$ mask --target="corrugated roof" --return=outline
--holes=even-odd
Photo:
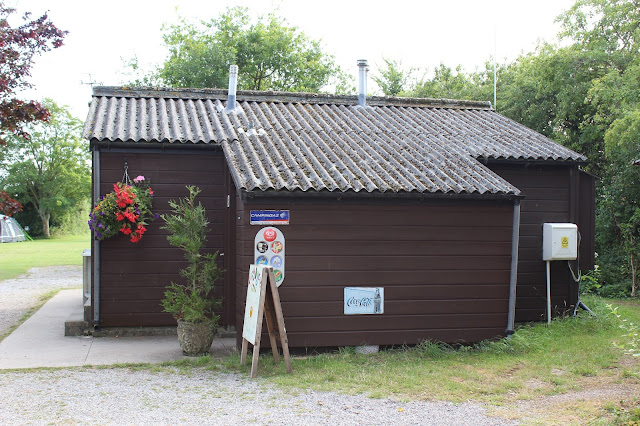
[[[231,113],[225,113],[226,90],[96,88],[83,134],[85,138],[98,141],[148,143],[197,143],[222,145],[237,186],[248,191],[258,190],[388,192],[506,194],[517,195],[520,191],[479,162],[475,158],[584,161],[584,157],[497,113],[486,103],[444,100],[368,98],[369,107],[359,107],[355,96],[254,92],[238,92],[237,108]]]

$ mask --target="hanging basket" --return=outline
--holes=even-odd
[[[100,201],[96,204],[90,214],[89,226],[96,240],[102,240],[112,237],[121,233],[128,236],[131,242],[135,243],[139,241],[147,230],[146,225],[158,216],[152,213],[153,190],[143,176],[139,176],[130,182],[125,164],[125,174],[122,181],[113,185],[114,191],[101,197]]]

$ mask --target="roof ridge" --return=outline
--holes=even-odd
[[[99,96],[131,98],[166,98],[189,99],[215,99],[226,100],[228,89],[202,88],[183,88],[116,86],[97,86],[92,89],[94,98]],[[237,101],[297,103],[358,105],[358,99],[356,95],[341,95],[320,93],[300,92],[252,91],[237,91]],[[474,109],[492,110],[491,102],[485,101],[478,101],[406,97],[378,96],[367,96],[367,105],[372,106],[432,107],[437,108]]]

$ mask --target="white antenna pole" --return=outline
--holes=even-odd
[[[497,105],[496,107],[497,97],[497,69],[496,65],[497,47],[497,26],[498,25],[494,26],[494,53],[493,57],[494,79],[494,93],[493,106],[496,111],[497,111]]]

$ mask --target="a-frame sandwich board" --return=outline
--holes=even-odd
[[[277,343],[278,339],[282,348],[287,373],[292,371],[286,331],[278,289],[275,279],[274,271],[272,267],[251,264],[249,273],[243,330],[243,337],[241,353],[241,365],[246,362],[249,342],[253,345],[253,352],[251,372],[251,377],[255,378],[257,373],[263,318],[266,318],[268,333],[275,362],[279,362]]]

